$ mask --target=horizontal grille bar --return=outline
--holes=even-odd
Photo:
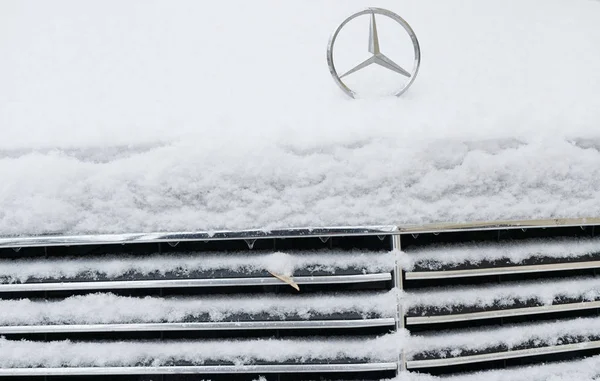
[[[10,237],[0,238],[0,248],[7,247],[30,247],[53,246],[88,245],[147,243],[198,241],[241,240],[248,239],[301,238],[342,236],[346,237],[355,236],[383,236],[395,234],[398,229],[394,226],[368,226],[366,227],[335,227],[313,228],[297,228],[273,230],[269,231],[253,230],[206,232],[169,232],[147,233],[115,234],[81,235],[57,235],[22,237]]]
[[[256,321],[222,322],[182,323],[146,323],[124,324],[89,324],[55,325],[9,326],[0,326],[0,334],[26,334],[49,333],[73,333],[96,332],[117,332],[186,331],[252,330],[307,329],[329,329],[360,328],[390,326],[395,326],[395,318],[378,318],[376,319],[338,320],[274,321]]]
[[[407,369],[416,369],[442,367],[477,363],[528,357],[555,354],[600,348],[600,341],[586,342],[554,346],[540,347],[501,352],[467,356],[453,357],[437,359],[419,360],[407,361]]]
[[[437,223],[425,225],[399,226],[398,231],[401,234],[415,234],[436,233],[441,232],[445,233],[456,232],[482,231],[497,230],[528,229],[560,227],[580,227],[600,225],[600,218],[562,218],[557,219],[521,220],[493,221],[489,221],[466,223]]]
[[[44,291],[66,291],[89,290],[132,289],[167,288],[222,287],[249,286],[267,286],[286,285],[282,281],[274,277],[257,277],[255,278],[188,279],[158,280],[152,280],[80,282],[48,283],[24,283],[0,284],[0,292],[21,292]],[[295,277],[294,281],[300,285],[319,284],[345,284],[390,281],[392,277],[391,273],[377,273],[369,274],[329,276]]]
[[[580,227],[600,225],[600,218],[566,218],[560,219],[489,221],[466,223],[438,223],[422,225],[403,225],[395,226],[387,225],[342,227],[300,228],[276,229],[268,231],[258,230],[178,232],[133,233],[121,234],[73,235],[58,235],[7,237],[0,238],[0,248],[83,245],[174,242],[195,241],[240,240],[246,239],[299,238],[345,236],[381,236],[401,234],[413,234],[440,233],[497,230],[526,229],[558,227]]]
[[[397,362],[385,362],[383,363],[324,364],[266,365],[204,366],[171,366],[143,367],[98,367],[32,368],[0,368],[0,376],[86,376],[97,375],[101,376],[108,375],[146,375],[169,374],[224,374],[257,373],[316,373],[349,372],[360,372],[397,370]]]

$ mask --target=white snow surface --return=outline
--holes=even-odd
[[[442,244],[421,247],[404,252],[399,255],[401,265],[408,271],[413,270],[416,263],[431,270],[436,270],[448,265],[455,265],[467,262],[477,264],[482,261],[507,260],[514,264],[518,264],[531,257],[570,258],[579,257],[600,252],[600,238],[556,238],[554,239],[535,239],[520,241],[508,241],[500,243],[480,243]]]
[[[94,277],[101,274],[110,279],[132,272],[143,274],[157,273],[163,275],[169,272],[182,276],[194,271],[229,270],[244,273],[252,273],[266,270],[279,275],[293,276],[296,270],[301,269],[311,272],[322,271],[334,274],[337,269],[357,268],[365,273],[370,273],[382,271],[388,272],[392,270],[395,262],[396,252],[356,252],[314,251],[316,252],[255,254],[207,253],[196,253],[173,255],[158,254],[140,257],[123,257],[111,256],[88,258],[69,258],[0,260],[0,277],[6,283],[22,283],[31,278],[47,279],[72,278],[76,276]]]
[[[270,339],[248,340],[224,340],[140,342],[71,342],[67,340],[51,342],[11,341],[0,337],[0,367],[5,368],[38,367],[132,366],[144,365],[149,366],[169,365],[172,360],[188,361],[199,366],[208,360],[230,361],[238,365],[250,364],[258,360],[281,362],[292,359],[302,361],[347,358],[358,358],[386,362],[393,362],[397,360],[398,352],[405,338],[405,333],[390,334],[369,340],[341,339],[314,340],[308,339]]]
[[[582,337],[584,341],[591,336],[598,336],[598,328],[600,324],[600,317],[592,318],[578,318],[574,319],[532,323],[502,327],[496,327],[476,328],[446,332],[438,331],[430,335],[423,335],[415,334],[410,337],[410,341],[407,345],[407,353],[409,357],[420,352],[435,352],[451,354],[453,356],[460,356],[464,350],[480,350],[501,345],[505,345],[510,349],[520,344],[524,344],[530,341],[542,345],[560,345],[572,342],[568,337]]]
[[[164,298],[147,296],[142,298],[119,296],[109,293],[101,293],[70,297],[63,300],[49,301],[24,299],[14,300],[0,300],[0,325],[96,324],[141,323],[182,322],[184,319],[208,314],[210,321],[221,321],[233,315],[242,313],[252,315],[265,314],[273,318],[286,319],[292,314],[301,319],[309,319],[316,314],[323,315],[352,311],[367,316],[374,313],[382,317],[393,317],[396,312],[396,290],[387,292],[364,294],[356,293],[351,295],[338,293],[292,296],[237,295],[213,297],[186,297]]]
[[[593,301],[600,298],[600,279],[594,278],[569,278],[567,279],[554,279],[538,281],[523,281],[493,285],[487,284],[482,287],[475,286],[467,287],[448,287],[441,290],[433,288],[407,292],[403,294],[402,302],[405,308],[409,308],[417,306],[432,306],[450,313],[455,306],[476,306],[480,307],[507,306],[514,304],[514,300],[524,302],[533,298],[545,305],[551,305],[556,297],[581,298],[586,301]]]
[[[480,381],[482,380],[491,381],[590,381],[597,380],[600,373],[600,356],[594,356],[585,359],[554,363],[534,365],[497,370],[483,371],[466,374],[460,374],[442,377],[437,377],[422,373],[404,372],[397,377],[389,381],[440,381],[444,380],[451,381]]]
[[[600,356],[594,356],[582,360],[538,365],[508,369],[479,372],[467,375],[458,375],[445,378],[445,380],[460,381],[478,381],[482,380],[491,381],[575,381],[588,381],[597,380],[600,373]]]
[[[366,0],[328,1],[227,0],[208,2],[155,0],[149,1],[5,0],[0,3],[0,223],[1,235],[232,229],[307,226],[424,223],[429,222],[600,216],[600,70],[600,2],[588,0],[381,0],[375,4]],[[350,100],[335,86],[326,67],[325,50],[329,36],[337,24],[354,11],[373,5],[391,9],[406,19],[416,31],[422,48],[422,65],[413,87],[403,96]],[[368,26],[366,18],[349,27],[336,52],[341,71],[366,58]],[[409,66],[411,57],[403,55],[407,39],[394,38],[392,26],[380,21],[381,48],[401,65]],[[357,87],[391,86],[398,80],[372,68],[348,79]]]

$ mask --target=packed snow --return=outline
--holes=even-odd
[[[465,351],[480,351],[488,348],[505,347],[509,350],[519,345],[531,343],[537,346],[549,346],[588,341],[592,339],[597,340],[599,336],[598,329],[600,325],[600,318],[595,317],[522,324],[509,326],[476,328],[447,332],[437,331],[433,334],[415,334],[410,337],[410,341],[407,345],[409,357],[424,352],[436,354],[440,357],[459,357]]]
[[[0,3],[0,179],[0,235],[58,233],[166,231],[379,224],[419,224],[429,222],[600,216],[600,94],[600,27],[600,2],[587,0],[437,0],[323,1],[231,0],[209,2],[156,0],[148,1],[5,0]],[[403,96],[350,100],[336,86],[329,75],[324,54],[328,39],[336,25],[354,11],[375,5],[395,11],[409,22],[417,34],[422,48],[422,67],[411,89]],[[340,69],[350,67],[367,54],[368,20],[357,19],[338,54]],[[404,43],[383,20],[380,24],[381,45],[387,55],[405,65]],[[363,87],[391,79],[373,68],[348,79]]]
[[[396,290],[387,292],[363,294],[359,293],[348,294],[336,293],[294,296],[236,295],[213,297],[191,297],[163,298],[147,296],[142,298],[122,296],[107,293],[73,296],[63,300],[49,301],[24,299],[12,300],[0,300],[0,325],[10,326],[15,325],[86,324],[101,324],[182,322],[208,316],[210,321],[223,321],[240,314],[255,315],[266,315],[273,319],[309,319],[316,315],[320,316],[348,312],[361,314],[365,318],[375,315],[379,317],[394,317],[396,312]]]
[[[249,365],[257,361],[265,361],[277,363],[292,360],[307,362],[322,360],[351,359],[373,360],[377,362],[395,362],[405,337],[404,333],[386,335],[369,340],[359,339],[266,339],[224,340],[140,342],[72,342],[67,340],[50,342],[20,341],[11,341],[0,337],[0,368],[47,367],[127,366],[152,366],[171,365],[175,362],[188,362],[195,365],[201,365],[209,361],[222,361],[231,362],[237,365]]]
[[[533,300],[542,305],[551,305],[557,300],[562,298],[575,299],[585,301],[594,301],[600,299],[600,278],[569,278],[567,279],[555,279],[536,281],[524,281],[491,285],[464,287],[447,287],[443,289],[423,289],[408,292],[403,294],[402,302],[405,309],[421,306],[433,307],[438,310],[447,313],[451,313],[455,307],[479,307],[488,308],[494,306],[500,307],[513,305],[517,302],[525,302]]]
[[[480,243],[444,244],[420,247],[403,253],[400,258],[400,262],[407,272],[413,270],[417,263],[419,267],[433,270],[438,270],[444,267],[467,263],[475,265],[483,261],[492,261],[501,260],[514,264],[519,264],[529,258],[573,258],[596,254],[600,254],[600,238],[557,238],[543,240],[535,239],[523,241],[508,241],[501,244],[484,242]]]
[[[460,374],[442,377],[437,377],[422,373],[404,372],[392,380],[386,380],[388,381],[478,381],[482,380],[491,381],[593,381],[597,380],[600,373],[600,356],[594,356],[585,359],[566,362],[524,366],[511,369],[507,369],[483,371],[466,374]]]
[[[600,373],[600,356],[594,356],[582,360],[567,362],[520,367],[513,369],[479,372],[468,375],[460,375],[444,378],[449,381],[478,381],[482,380],[491,381],[574,381],[588,381],[597,380]]]
[[[110,256],[98,257],[37,259],[33,258],[28,259],[0,260],[0,283],[24,283],[31,279],[72,279],[78,277],[96,279],[101,277],[111,279],[133,273],[143,275],[153,274],[160,275],[170,274],[185,277],[194,271],[205,272],[224,270],[246,274],[271,272],[278,275],[293,276],[298,269],[311,273],[322,272],[333,274],[340,270],[351,269],[364,273],[391,272],[395,264],[396,252],[372,252],[358,251],[352,252],[317,251],[313,252],[284,253],[280,252],[265,254],[243,255],[232,253],[194,253],[175,255],[156,254],[140,257]]]

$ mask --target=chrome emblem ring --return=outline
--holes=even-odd
[[[421,56],[419,44],[416,35],[410,25],[402,18],[398,15],[388,10],[380,8],[368,8],[352,15],[345,19],[335,30],[331,36],[327,48],[327,61],[331,75],[339,87],[348,95],[354,99],[358,95],[343,82],[343,78],[352,74],[370,65],[375,64],[387,69],[395,72],[407,78],[403,86],[394,92],[394,96],[400,96],[411,86],[417,75],[420,65]],[[334,46],[339,33],[344,27],[347,24],[354,19],[364,15],[370,15],[369,43],[368,50],[371,56],[341,75],[339,75],[334,62]],[[414,58],[412,70],[407,71],[385,55],[380,48],[380,44],[375,15],[382,15],[390,18],[403,27],[410,37],[414,50]]]

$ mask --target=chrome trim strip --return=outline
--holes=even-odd
[[[283,373],[350,372],[359,372],[376,371],[395,370],[397,365],[395,362],[382,362],[378,363],[323,364],[265,365],[233,365],[211,366],[167,366],[145,367],[82,367],[48,368],[0,368],[0,376],[61,376],[78,375],[82,376],[99,375],[147,375],[170,374],[228,374],[251,373]]]
[[[520,229],[530,228],[571,227],[580,227],[600,225],[600,217],[578,218],[523,220],[492,221],[465,223],[438,223],[423,225],[388,226],[388,225],[376,226],[342,227],[312,227],[266,230],[212,231],[186,232],[165,232],[110,234],[66,235],[55,234],[36,236],[26,236],[0,237],[0,248],[23,247],[56,246],[144,243],[233,240],[255,239],[296,238],[343,236],[365,236],[449,232]]]
[[[444,232],[480,231],[493,230],[505,230],[535,228],[568,227],[582,227],[600,225],[600,217],[591,217],[589,218],[564,218],[550,219],[528,220],[483,221],[482,222],[460,223],[437,223],[425,225],[410,225],[400,226],[398,230],[400,234],[418,234]]]
[[[343,236],[371,236],[396,234],[398,228],[394,226],[367,226],[363,227],[337,227],[280,229],[268,231],[258,230],[225,231],[203,232],[167,232],[112,234],[84,235],[55,235],[0,238],[0,248],[21,247],[53,246],[89,245],[148,243],[198,241],[239,240],[250,239],[274,239]]]
[[[223,287],[246,286],[264,286],[283,285],[282,281],[274,277],[258,277],[256,278],[222,278],[157,280],[110,281],[69,282],[55,283],[24,283],[0,284],[0,292],[56,291],[126,289],[171,288],[196,287]],[[339,284],[362,283],[385,281],[390,281],[392,277],[391,273],[377,273],[373,274],[342,275],[334,276],[317,276],[295,277],[294,281],[300,285],[317,284]]]
[[[345,320],[267,321],[212,322],[176,323],[147,323],[101,324],[46,325],[0,326],[0,334],[26,334],[49,333],[122,332],[146,332],[169,331],[205,331],[228,330],[258,330],[281,329],[328,329],[361,328],[388,326],[393,327],[395,323],[395,318],[377,318],[375,319]]]
[[[600,260],[598,261],[574,262],[534,265],[517,265],[509,267],[485,268],[458,270],[425,271],[413,272],[406,272],[405,276],[407,280],[445,279],[468,277],[489,276],[529,273],[574,270],[581,269],[589,269],[600,268]]]
[[[600,348],[600,341],[592,341],[579,343],[545,347],[533,348],[510,351],[458,357],[423,360],[413,360],[407,362],[407,369],[413,369],[428,368],[450,366],[494,361],[533,356],[553,354],[576,351],[590,349],[595,349]]]
[[[407,325],[433,324],[442,323],[446,323],[487,319],[511,317],[516,316],[522,316],[570,311],[574,311],[598,308],[600,308],[600,301],[587,302],[542,306],[518,308],[502,310],[486,311],[459,314],[439,315],[422,316],[414,317],[407,317]]]

